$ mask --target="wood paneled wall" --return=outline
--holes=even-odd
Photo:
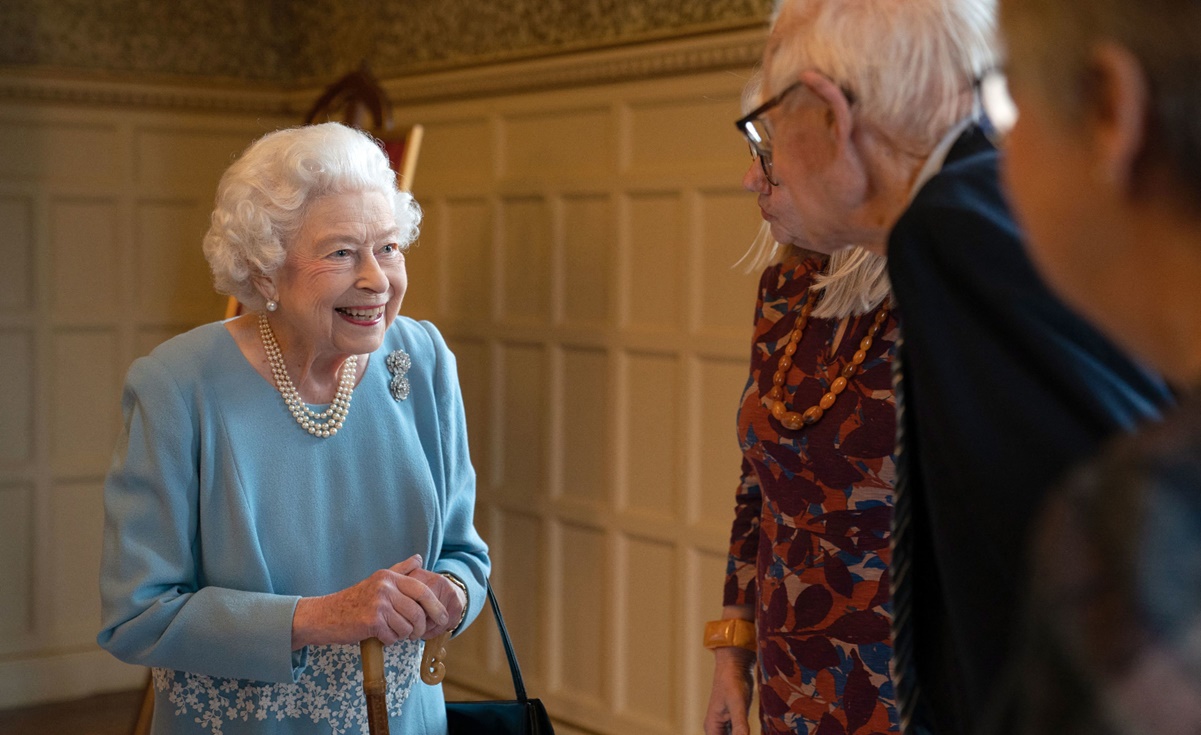
[[[426,126],[426,141],[414,189],[427,214],[421,241],[409,256],[410,288],[403,311],[439,324],[457,353],[466,398],[473,455],[480,476],[478,522],[495,554],[494,578],[531,687],[562,718],[582,731],[618,735],[699,732],[713,661],[699,645],[702,622],[718,615],[739,457],[735,437],[735,412],[746,375],[756,278],[731,270],[759,226],[754,198],[740,189],[740,177],[750,159],[731,122],[739,115],[740,74],[711,74],[434,106],[405,111]],[[451,677],[465,687],[496,694],[505,690],[507,671],[486,617],[451,650]]]

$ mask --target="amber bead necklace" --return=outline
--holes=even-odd
[[[816,292],[810,291],[787,341],[773,377],[773,386],[763,400],[771,413],[785,428],[795,431],[818,422],[827,410],[831,408],[864,361],[875,337],[887,319],[889,310],[886,305],[877,313],[865,336],[859,343],[859,348],[833,381],[818,403],[801,412],[791,410],[784,401],[786,381],[798,343],[802,337],[809,317],[819,298]]]

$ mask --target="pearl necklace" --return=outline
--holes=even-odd
[[[258,322],[261,340],[278,389],[292,415],[300,426],[313,436],[327,438],[334,436],[342,426],[347,416],[357,374],[357,355],[352,355],[344,361],[341,371],[338,390],[329,408],[319,414],[310,409],[295,387],[288,374],[283,356],[265,313],[260,313]]]
[[[888,315],[888,307],[884,307],[877,313],[865,336],[859,343],[859,348],[833,381],[818,403],[801,412],[791,411],[783,400],[785,395],[784,388],[788,372],[792,366],[792,358],[806,326],[809,317],[819,297],[815,292],[810,291],[791,332],[773,377],[773,387],[763,399],[771,414],[786,428],[793,431],[816,423],[834,404],[864,361],[876,335],[882,327]]]

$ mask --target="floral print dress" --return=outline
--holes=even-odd
[[[792,432],[772,417],[764,403],[793,324],[823,263],[810,257],[769,267],[762,276],[756,310],[750,376],[738,415],[738,434],[744,458],[731,539],[723,604],[754,606],[758,638],[758,676],[762,733],[814,733],[818,735],[865,735],[898,731],[890,664],[889,544],[894,470],[895,417],[890,367],[898,334],[895,315],[889,314],[851,383],[817,423]],[[785,383],[786,405],[798,413],[817,403],[860,345],[877,313],[851,318],[836,348],[839,320],[810,318],[798,345]]]

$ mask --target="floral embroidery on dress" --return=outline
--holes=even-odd
[[[167,692],[168,699],[175,707],[175,716],[194,715],[194,721],[212,735],[222,735],[226,721],[304,719],[316,723],[329,722],[332,735],[366,734],[368,730],[359,648],[355,645],[309,646],[308,664],[296,683],[270,683],[214,677],[160,668],[152,669],[155,690]],[[420,642],[403,641],[385,648],[385,666],[388,685],[388,711],[390,718],[398,717],[417,679],[420,660]]]

